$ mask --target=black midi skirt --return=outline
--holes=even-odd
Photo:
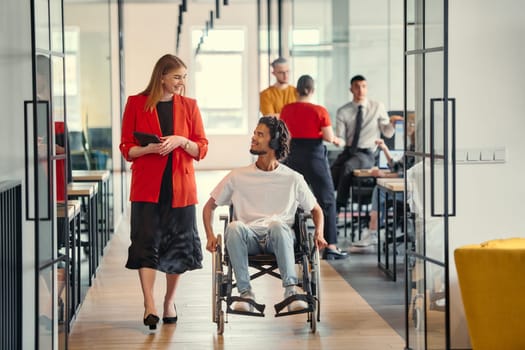
[[[131,202],[131,244],[128,250],[128,259],[125,267],[130,269],[151,268],[170,274],[179,274],[191,270],[202,268],[202,250],[196,222],[196,210],[194,205],[178,208],[172,208],[171,155],[162,179],[161,192],[158,203],[140,202]]]

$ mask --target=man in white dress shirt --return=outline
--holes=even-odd
[[[336,115],[336,136],[345,140],[346,145],[343,151],[335,161],[331,168],[334,186],[337,191],[336,204],[338,209],[347,205],[352,178],[353,171],[357,169],[371,169],[375,164],[376,141],[381,137],[381,133],[388,138],[392,137],[394,133],[394,124],[396,120],[402,120],[401,116],[389,117],[382,103],[367,99],[367,80],[361,75],[355,75],[350,82],[350,90],[353,95],[353,100],[339,108]]]

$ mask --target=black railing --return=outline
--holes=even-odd
[[[1,259],[0,270],[0,318],[0,349],[22,349],[22,254],[22,215],[21,186],[20,182],[5,181],[0,183],[0,255]]]

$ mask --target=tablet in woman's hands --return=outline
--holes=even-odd
[[[161,141],[158,135],[154,134],[141,132],[135,131],[134,136],[138,141],[141,146],[146,146],[151,143],[161,143]]]

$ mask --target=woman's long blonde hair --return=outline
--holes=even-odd
[[[174,70],[182,68],[187,68],[183,61],[175,55],[170,54],[166,54],[159,59],[156,63],[153,69],[149,83],[147,87],[141,94],[148,96],[145,106],[145,110],[153,110],[163,95],[162,80],[162,76]]]

